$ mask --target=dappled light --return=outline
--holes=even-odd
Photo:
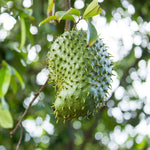
[[[32,26],[31,24],[30,30],[31,34],[36,35],[38,32],[38,30],[36,26]]]
[[[52,55],[51,49],[52,45],[56,38],[65,31],[64,27],[65,21],[61,18],[64,18],[71,13],[64,16],[60,13],[55,20],[48,20],[39,27],[40,22],[47,17],[51,17],[54,13],[52,8],[55,7],[55,12],[59,10],[64,12],[66,3],[59,0],[55,4],[51,5],[46,1],[26,0],[19,1],[17,0],[11,1],[0,0],[0,71],[7,66],[7,74],[1,73],[0,86],[0,111],[4,109],[8,109],[14,121],[14,126],[24,112],[30,105],[35,96],[37,96],[28,113],[24,118],[22,122],[23,134],[22,144],[19,149],[25,149],[46,150],[50,149],[57,150],[90,150],[123,150],[127,149],[146,150],[150,150],[150,119],[150,31],[149,2],[145,0],[143,2],[137,1],[122,0],[118,1],[111,1],[97,0],[103,10],[100,15],[96,15],[89,19],[96,29],[98,37],[104,41],[106,49],[111,60],[113,65],[112,77],[110,82],[111,86],[107,89],[107,93],[104,100],[99,96],[101,102],[98,109],[93,113],[88,113],[92,110],[87,111],[88,117],[80,117],[71,121],[58,119],[58,113],[55,113],[54,101],[59,95],[63,85],[67,85],[65,91],[62,95],[64,96],[73,84],[71,82],[75,73],[81,78],[86,75],[78,74],[79,70],[84,69],[79,67],[78,64],[73,63],[72,59],[77,58],[73,54],[73,45],[67,41],[59,40],[65,45],[55,45],[54,50],[64,48],[64,53]],[[90,1],[78,0],[73,0],[71,4],[71,8],[79,9],[79,11],[72,10],[74,18],[71,22],[71,30],[79,30],[83,29],[85,31],[89,29],[87,21],[88,17],[84,20],[82,16]],[[0,115],[0,150],[14,149],[16,146],[22,130],[18,129],[10,141],[9,131],[2,126]],[[68,83],[64,80],[57,85],[50,81],[52,72],[56,74],[56,80],[60,80],[64,77],[66,72],[72,75],[65,77],[71,81]],[[65,46],[71,45],[72,51],[66,55],[73,57],[65,64]],[[7,83],[3,85],[7,91],[2,96],[2,75],[8,76]],[[98,54],[92,58],[94,63],[98,66],[93,69],[97,75],[101,65],[96,61]],[[51,66],[47,64],[48,60],[47,53],[51,58],[60,57],[60,64],[55,59]],[[77,38],[74,47],[80,49],[83,44],[77,45],[81,42]],[[95,81],[94,85],[91,89],[95,92],[98,81],[99,80],[93,77]],[[68,111],[74,111],[72,107],[63,104],[62,111],[68,107]],[[70,103],[72,102],[75,106],[79,96],[74,103],[74,97],[69,95]],[[49,66],[52,67],[57,63],[56,71],[52,70],[49,72]],[[71,72],[64,67],[68,66],[77,68]],[[63,76],[57,75],[59,71],[64,71]],[[77,93],[78,88],[74,87],[72,92]],[[90,47],[88,41],[86,41],[86,48]],[[77,61],[83,60],[81,54]],[[101,78],[106,70],[102,69]],[[41,86],[46,88],[39,92]],[[93,100],[97,95],[95,94],[91,99]],[[89,101],[90,105],[93,105],[92,101]],[[86,106],[81,109],[89,109]],[[110,61],[106,68],[111,65]],[[101,88],[106,87],[103,83]],[[102,55],[100,60],[106,56]],[[81,89],[84,87],[80,87],[80,91],[84,93]],[[13,146],[7,144],[11,142]],[[95,54],[90,53],[91,57]],[[62,65],[60,70],[57,68]],[[74,82],[81,81],[76,79]],[[46,87],[45,83],[49,83]],[[87,54],[83,53],[88,58]],[[104,81],[107,79],[104,76]]]
[[[38,73],[36,79],[38,85],[43,85],[43,82],[44,84],[47,79],[48,73],[49,73],[47,69],[45,68],[46,69],[42,69],[41,72]]]
[[[27,8],[31,7],[33,3],[33,0],[23,0],[23,6]]]
[[[74,7],[78,9],[82,9],[84,7],[84,3],[83,0],[76,0],[74,4]]]

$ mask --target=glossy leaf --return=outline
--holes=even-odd
[[[59,22],[62,20],[68,20],[66,19],[70,20],[75,21],[75,19],[72,15],[80,16],[80,11],[76,9],[70,8],[72,9],[70,9],[67,11],[57,11],[55,14],[55,16],[52,16],[48,17],[42,21],[39,25],[40,26],[44,23],[48,21],[55,20],[57,20]]]
[[[88,6],[85,11],[83,15],[84,18],[92,17],[97,15],[101,13],[102,12],[102,8],[101,8],[99,4],[98,6],[98,0],[93,0]]]
[[[70,20],[75,21],[75,18],[71,15],[66,14],[66,15],[63,16],[61,20],[68,20],[66,19]]]
[[[3,109],[1,103],[0,105],[0,126],[4,128],[12,128],[13,126],[13,121],[12,116],[9,110],[8,109],[6,110]]]
[[[77,9],[72,8],[70,9],[65,13],[71,15],[75,15],[79,17],[80,15],[80,11]]]
[[[56,16],[50,16],[48,17],[41,22],[40,21],[39,27],[44,23],[48,21],[55,20],[56,20]]]
[[[65,15],[66,11],[57,11],[55,14],[57,20],[59,23],[64,15]]]
[[[69,13],[65,11],[59,11],[55,13],[55,17],[56,16],[58,22],[60,22],[62,20],[66,20],[67,19],[75,21],[75,18],[71,15],[69,15]]]
[[[20,49],[22,49],[25,44],[26,40],[26,30],[25,21],[23,17],[21,16],[20,15],[21,28],[21,38]]]
[[[2,66],[2,68],[0,70],[0,97],[4,97],[8,90],[11,78],[10,68],[9,67],[7,63],[3,61]]]
[[[87,39],[87,46],[91,46],[92,45],[96,42],[97,38],[98,37],[97,32],[93,24],[89,21],[88,24]]]

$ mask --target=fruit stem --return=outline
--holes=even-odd
[[[70,9],[71,1],[72,0],[65,0],[65,9],[66,11]],[[66,20],[65,25],[65,30],[68,31],[70,30],[70,24],[71,24],[70,20]]]

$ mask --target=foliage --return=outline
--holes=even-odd
[[[57,124],[51,107],[53,104],[55,96],[55,90],[52,83],[47,85],[33,104],[23,122],[24,132],[22,142],[20,146],[20,150],[31,149],[40,149],[45,150],[49,149],[56,150],[80,150],[78,149],[86,150],[97,149],[106,150],[121,150],[125,149],[140,150],[149,150],[150,144],[149,145],[150,136],[149,129],[150,125],[149,116],[149,95],[143,88],[148,85],[149,78],[147,75],[149,70],[150,64],[149,58],[150,48],[149,44],[150,38],[149,22],[150,18],[149,12],[150,2],[146,0],[141,1],[139,0],[105,0],[99,4],[103,9],[99,18],[106,19],[107,23],[106,26],[118,24],[124,19],[130,28],[131,27],[130,33],[132,37],[130,43],[126,42],[123,34],[117,39],[111,39],[118,44],[118,60],[114,55],[114,82],[110,96],[105,108],[101,109],[96,116],[92,116],[88,119],[83,119],[75,120]],[[0,0],[0,127],[0,149],[15,149],[20,136],[20,129],[18,129],[11,139],[9,133],[25,110],[34,95],[46,81],[47,74],[46,65],[46,56],[53,39],[64,32],[65,17],[72,19],[71,26],[73,29],[74,21],[80,14],[84,18],[94,16],[95,12],[87,13],[91,0],[84,0],[84,7],[80,9],[74,8],[74,5],[77,0],[71,0],[72,9],[65,11],[65,4],[60,0],[56,0],[55,4],[56,16],[49,16],[46,21],[59,20],[55,23],[45,23],[40,27],[38,27],[39,23],[47,17],[47,10],[52,11],[53,6],[48,5],[48,1],[40,1],[34,0],[29,7],[25,0]],[[96,17],[88,20],[94,24],[94,20],[98,21]],[[109,35],[118,35],[111,30]],[[126,50],[127,44],[131,45]],[[99,10],[98,4],[95,10]],[[7,23],[8,20],[12,22],[12,24]],[[91,24],[89,22],[89,28],[92,28]],[[99,30],[100,25],[95,27]],[[4,22],[1,18],[5,18]],[[4,128],[11,128],[10,130]]]

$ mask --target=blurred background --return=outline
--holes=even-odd
[[[80,118],[64,124],[61,122],[57,123],[51,107],[54,101],[55,92],[52,84],[48,84],[41,93],[32,106],[22,123],[24,129],[22,142],[20,146],[20,150],[128,150],[150,150],[150,60],[150,0],[98,0],[103,12],[93,18],[92,22],[95,26],[100,36],[108,47],[108,51],[112,54],[112,58],[114,65],[112,88],[109,92],[110,94],[107,100],[107,107],[88,119],[84,119]],[[48,0],[0,0],[0,71],[1,69],[0,83],[4,75],[10,78],[5,80],[8,86],[8,90],[0,95],[0,150],[15,150],[18,141],[20,136],[20,127],[11,139],[9,133],[15,125],[32,99],[34,95],[44,83],[47,79],[48,73],[46,62],[47,55],[50,45],[57,36],[64,32],[64,21],[57,25],[51,24],[47,22],[40,27],[37,26],[41,21],[47,17]],[[83,13],[85,9],[92,0],[71,0],[71,7],[78,9]],[[55,11],[65,10],[65,0],[56,0]],[[87,23],[82,19],[77,26],[78,29],[87,29]],[[9,68],[10,72],[4,71],[4,67]],[[6,119],[4,114],[8,114]],[[5,108],[3,112],[2,107]],[[73,26],[73,22],[70,24]],[[4,73],[2,77],[2,72]]]

